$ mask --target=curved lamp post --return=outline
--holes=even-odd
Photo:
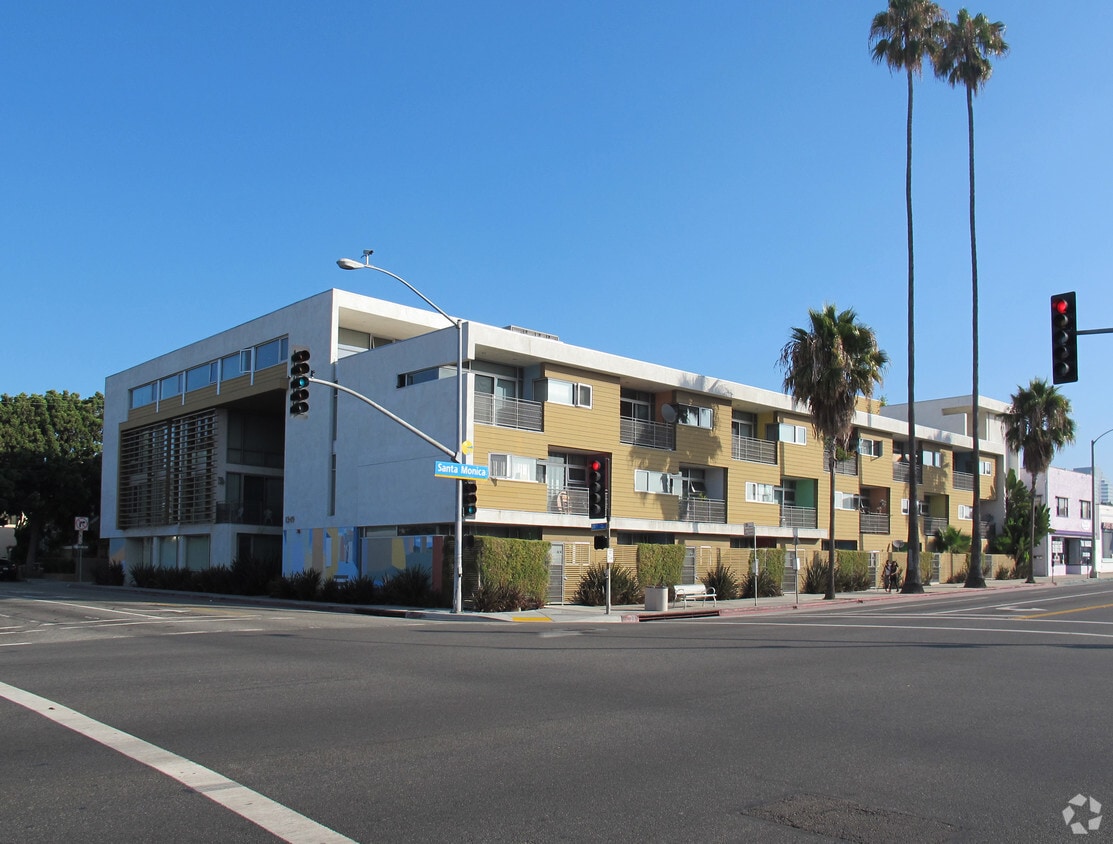
[[[457,338],[456,378],[457,382],[456,435],[456,451],[455,460],[459,463],[465,462],[465,457],[462,451],[464,432],[463,331],[463,321],[450,316],[407,281],[394,273],[369,263],[374,250],[363,250],[363,262],[348,258],[340,258],[336,263],[341,269],[348,270],[368,269],[382,273],[400,282],[446,319],[456,328]],[[462,485],[458,480],[455,484],[456,488],[453,594],[453,613],[462,613],[462,560],[463,538]]]
[[[1113,432],[1113,427],[1091,440],[1091,470],[1092,492],[1091,515],[1091,537],[1092,541],[1091,554],[1091,567],[1090,578],[1096,579],[1099,577],[1098,566],[1101,559],[1099,505],[1099,493],[1095,462],[1095,448],[1096,442],[1106,435]]]

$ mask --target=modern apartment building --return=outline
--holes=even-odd
[[[281,556],[284,573],[316,568],[326,576],[373,575],[414,564],[437,566],[445,538],[453,533],[456,481],[435,476],[434,464],[445,456],[401,425],[344,392],[311,384],[308,415],[289,415],[287,364],[291,348],[309,348],[314,376],[362,394],[443,444],[456,447],[458,330],[465,366],[464,408],[471,463],[488,467],[490,478],[479,482],[477,515],[467,520],[468,533],[548,540],[554,574],[554,601],[564,595],[560,572],[604,557],[595,547],[588,514],[587,464],[600,456],[608,467],[609,536],[618,556],[640,543],[679,543],[687,548],[686,576],[693,579],[719,560],[757,546],[810,553],[833,537],[836,547],[890,553],[904,550],[910,514],[920,514],[926,537],[949,524],[972,533],[973,481],[977,472],[987,525],[1003,520],[1003,477],[1008,458],[996,418],[1005,405],[983,399],[981,465],[973,466],[968,397],[926,404],[918,430],[921,501],[908,501],[909,458],[903,407],[862,402],[855,420],[855,453],[829,456],[814,435],[808,414],[783,394],[567,344],[543,332],[462,321],[459,330],[439,314],[333,289],[110,376],[106,381],[102,530],[117,561],[196,568],[229,563],[239,555]],[[836,514],[833,527],[828,520],[829,460],[835,459]]]

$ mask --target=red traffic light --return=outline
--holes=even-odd
[[[589,462],[589,467],[590,471],[595,472],[600,472],[603,466],[602,461],[595,459]]]
[[[1070,308],[1070,302],[1065,298],[1055,298],[1052,302],[1052,307],[1058,314],[1063,315],[1067,313]]]

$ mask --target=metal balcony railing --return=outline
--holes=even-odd
[[[894,462],[892,475],[894,481],[909,482],[911,474],[910,464],[904,460],[899,462]],[[922,466],[917,466],[917,473],[916,477],[917,483],[922,483],[923,477]]]
[[[549,494],[548,513],[572,515],[589,515],[589,503],[588,490],[584,488],[567,487]]]
[[[810,508],[782,505],[780,515],[780,526],[784,527],[817,528],[817,510],[814,508]]]
[[[851,454],[835,462],[835,470],[836,474],[850,475],[855,476],[858,474],[858,460],[856,454]],[[823,468],[825,472],[830,471],[831,461],[832,457],[830,451],[824,451],[824,457]]]
[[[953,474],[953,485],[956,490],[967,490],[972,491],[974,487],[974,475],[970,473],[955,471]]]
[[[680,498],[679,519],[685,521],[720,523],[726,523],[726,502],[722,500],[705,498]]]
[[[474,416],[476,424],[481,424],[539,432],[543,430],[543,405],[538,402],[520,399],[502,397],[486,393],[475,393],[474,398]]]
[[[627,444],[663,450],[675,450],[675,425],[635,419],[627,417],[620,417],[620,442]]]
[[[732,435],[732,459],[761,463],[776,464],[776,442],[737,435]]]
[[[260,502],[250,502],[228,501],[216,503],[215,523],[224,523],[254,525],[281,525],[283,521],[283,514],[281,508],[273,508]]]
[[[864,513],[864,512],[860,514],[860,532],[864,534],[888,534],[890,531],[890,518],[889,514]]]
[[[926,516],[922,518],[925,537],[931,537],[938,531],[945,530],[948,526],[948,521],[947,517],[934,517]]]

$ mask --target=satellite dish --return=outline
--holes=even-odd
[[[664,404],[661,409],[661,415],[664,421],[670,424],[675,423],[678,417],[678,412],[676,406],[672,404]]]

